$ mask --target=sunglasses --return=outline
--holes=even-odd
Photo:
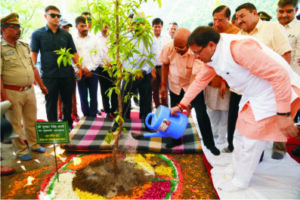
[[[18,24],[10,24],[6,26],[9,28],[13,28],[11,29],[17,30],[21,28],[22,27]]]
[[[49,13],[47,14],[53,18],[58,17],[56,18],[60,19],[62,15],[58,14],[50,13],[49,15]]]

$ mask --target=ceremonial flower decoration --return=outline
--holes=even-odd
[[[182,176],[180,167],[171,156],[156,154],[126,154],[122,157],[126,162],[133,163],[135,168],[142,170],[149,179],[145,184],[136,186],[132,190],[132,194],[128,195],[117,195],[109,198],[95,193],[79,190],[81,189],[72,187],[72,182],[74,179],[76,171],[84,169],[91,163],[110,157],[112,154],[81,154],[76,156],[72,156],[58,171],[58,174],[54,173],[50,173],[51,176],[45,180],[38,196],[39,199],[45,199],[49,200],[56,199],[169,199],[178,197],[182,190]]]

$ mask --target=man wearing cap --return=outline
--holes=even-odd
[[[72,27],[72,24],[67,21],[68,20],[62,19],[60,21],[60,27],[66,31],[69,32],[69,28]]]
[[[81,65],[79,65],[79,58],[71,35],[67,32],[59,27],[60,19],[61,16],[58,8],[51,5],[46,7],[44,16],[47,21],[47,25],[37,30],[32,34],[31,45],[32,57],[35,64],[36,62],[39,51],[41,54],[41,76],[45,85],[48,87],[49,92],[46,96],[46,110],[48,121],[57,121],[57,108],[58,94],[60,94],[62,102],[64,106],[63,111],[63,120],[68,122],[69,129],[72,129],[72,125],[73,121],[71,117],[72,107],[72,94],[74,86],[74,72],[71,65],[67,64],[65,67],[62,63],[59,67],[57,61],[59,56],[53,51],[65,48],[75,57],[71,58],[78,68],[77,77],[81,80],[82,72]]]
[[[9,120],[13,127],[13,131],[19,135],[19,137],[12,139],[14,151],[16,152],[17,157],[24,161],[32,159],[27,146],[24,141],[22,129],[22,120],[24,124],[25,135],[31,150],[41,153],[45,153],[45,148],[41,147],[37,144],[35,128],[35,124],[37,111],[35,94],[32,85],[35,79],[44,94],[49,92],[43,83],[35,66],[30,56],[30,49],[26,43],[19,41],[20,35],[21,35],[20,24],[18,20],[19,17],[17,13],[12,13],[1,19],[1,31],[2,35],[1,42],[1,63],[0,67],[1,79],[1,101],[9,100],[12,104],[12,106],[5,114],[6,118]]]
[[[259,18],[263,21],[270,21],[272,18],[267,12],[263,11],[259,11],[257,14]]]

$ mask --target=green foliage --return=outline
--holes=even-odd
[[[147,17],[143,20],[133,23],[128,17],[131,13],[136,14],[142,3],[147,2],[147,0],[94,0],[89,5],[89,9],[92,14],[92,29],[95,35],[107,25],[109,26],[107,44],[109,48],[108,51],[108,56],[112,59],[110,62],[111,66],[104,66],[104,70],[108,72],[113,79],[115,87],[109,89],[106,94],[111,97],[112,92],[116,92],[123,102],[130,100],[130,94],[121,94],[121,82],[125,81],[125,85],[122,87],[131,87],[130,79],[135,80],[137,76],[142,77],[141,67],[146,63],[153,68],[154,66],[152,62],[154,56],[151,52],[152,40],[153,34],[151,25],[147,19]],[[123,132],[127,132],[122,126],[124,119],[118,114],[114,121],[117,122]],[[111,142],[114,138],[114,134],[108,133],[104,141]],[[125,68],[122,64],[127,61],[130,66],[138,66],[138,69]],[[146,47],[146,52],[140,52],[138,48],[141,43]],[[119,110],[122,110],[123,105],[119,105]],[[138,59],[132,59],[133,56],[140,58]],[[157,0],[158,4],[161,5],[161,1]]]
[[[69,65],[69,67],[72,63],[71,59],[75,56],[69,52],[71,48],[70,48],[66,50],[66,48],[62,48],[58,50],[53,51],[58,55],[59,55],[58,59],[57,60],[58,67],[60,67],[62,61],[65,67]],[[80,64],[82,59],[83,58],[80,58]]]

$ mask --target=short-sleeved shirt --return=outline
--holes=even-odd
[[[159,57],[161,52],[163,48],[167,43],[171,41],[166,35],[160,34],[160,36],[159,37],[153,36],[153,39],[152,48],[155,55],[155,59],[153,64],[156,66],[162,65],[163,64],[159,61]]]
[[[292,51],[291,57],[292,57],[291,61],[291,65],[294,71],[299,75],[300,75],[300,65],[298,62],[298,61],[300,58],[300,21],[296,19],[295,19],[286,25],[284,27],[288,35],[288,38],[291,46],[293,50]]]
[[[160,55],[159,60],[164,64],[169,64],[169,68],[168,81],[170,90],[174,93],[178,95],[180,94],[181,90],[182,89],[187,90],[190,84],[200,70],[202,65],[203,65],[202,61],[195,59],[194,55],[190,49],[183,55],[178,54],[174,48],[173,42],[170,42],[164,46]]]
[[[56,33],[53,33],[51,29],[47,25],[33,32],[30,45],[31,51],[37,53],[41,52],[41,77],[56,78],[63,78],[67,77],[74,76],[74,73],[71,65],[64,66],[62,61],[60,68],[57,63],[58,56],[54,51],[62,48],[66,48],[66,50],[70,48],[70,53],[72,54],[77,52],[76,48],[71,35],[66,31],[60,28],[58,28]]]
[[[34,80],[34,76],[33,67],[35,67],[32,61],[30,54],[30,50],[28,44],[18,41],[16,43],[16,47],[13,46],[6,41],[2,37],[1,42],[1,53],[0,72],[2,80],[4,85],[9,85],[22,86],[20,87],[31,85]]]
[[[78,52],[78,54],[81,58],[82,56],[82,64],[81,62],[82,67],[86,67],[87,69],[91,71],[96,69],[101,63],[102,65],[102,52],[100,48],[101,43],[100,42],[100,41],[96,39],[96,36],[88,34],[88,35],[83,38],[78,35],[74,36],[74,42]]]
[[[249,35],[254,37],[269,47],[280,55],[282,55],[289,51],[293,50],[292,49],[289,43],[287,35],[284,29],[280,24],[273,22],[263,21],[259,20],[255,28],[249,33],[246,32],[241,29],[239,33],[239,34],[244,35]]]

